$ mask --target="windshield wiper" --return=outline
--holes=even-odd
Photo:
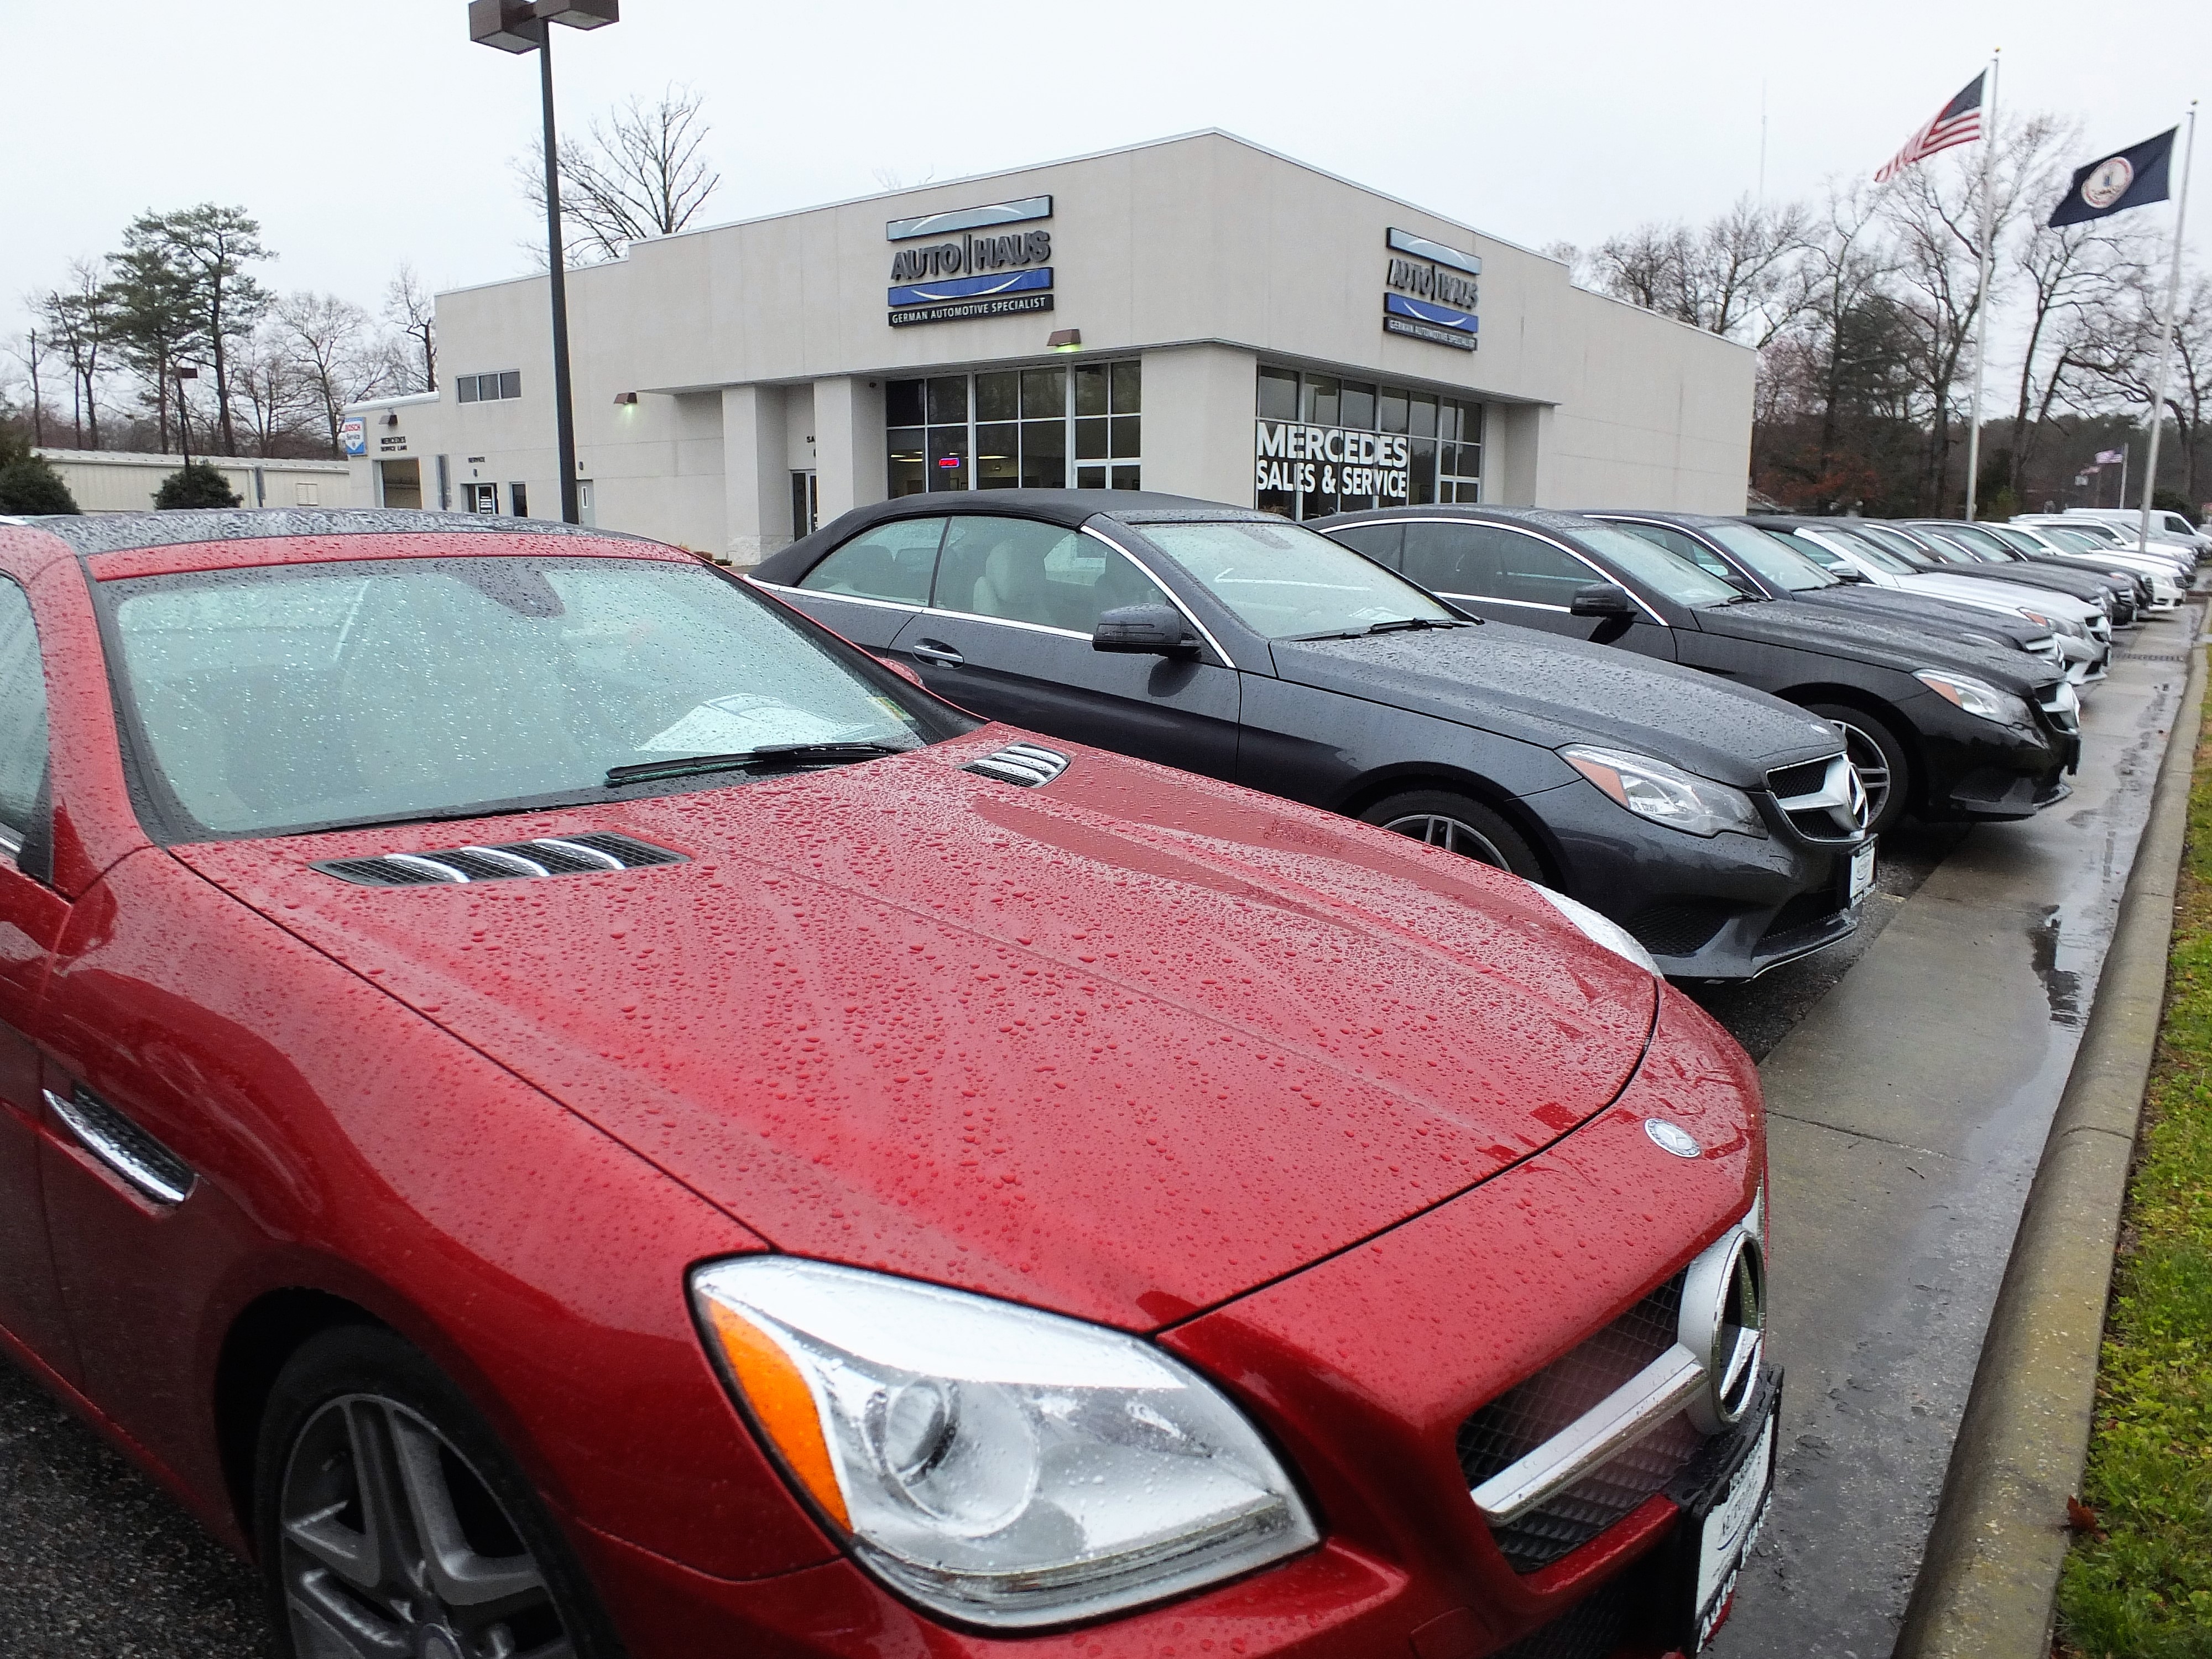
[[[1405,617],[1383,621],[1370,624],[1364,632],[1369,635],[1376,635],[1396,631],[1435,629],[1452,629],[1473,624],[1457,618]]]
[[[1310,642],[1334,640],[1350,640],[1395,631],[1435,628],[1454,628],[1478,625],[1479,619],[1447,618],[1409,618],[1384,620],[1362,628],[1327,630],[1287,637],[1291,642]]]
[[[876,742],[771,744],[744,751],[682,757],[611,768],[605,775],[605,787],[615,787],[634,783],[699,774],[775,766],[826,765],[852,763],[890,754],[908,752],[905,746]]]

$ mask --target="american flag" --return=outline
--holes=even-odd
[[[1909,166],[1948,148],[1975,141],[1981,136],[1981,118],[1986,70],[1956,94],[1929,123],[1915,132],[1902,149],[1875,174],[1875,183],[1885,183]]]

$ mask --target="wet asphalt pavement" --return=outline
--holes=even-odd
[[[24,1373],[0,1358],[0,1659],[275,1659],[257,1577]],[[1817,1009],[1904,910],[1908,901],[1976,831],[1909,827],[1887,837],[1860,931],[1843,945],[1746,985],[1690,987],[1690,993],[1763,1061]],[[1742,1627],[1763,1622],[1740,1611],[1723,1648],[1745,1655],[1773,1651]],[[1818,1542],[1795,1526],[1791,1557],[1819,1553]],[[1775,1563],[1768,1564],[1768,1586],[1747,1586],[1747,1602],[1777,1593]],[[1855,1649],[1853,1659],[1875,1659],[1887,1644]],[[2160,631],[2180,638],[2185,626],[2177,620]]]

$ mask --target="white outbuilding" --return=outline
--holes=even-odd
[[[1563,264],[1228,135],[1208,131],[985,177],[929,185],[641,242],[621,261],[573,271],[568,285],[582,516],[747,567],[846,508],[917,490],[1033,487],[1146,488],[1311,517],[1368,504],[1460,501],[1743,511],[1753,408],[1753,354],[1741,345],[1571,286]],[[440,390],[352,406],[344,434],[360,501],[557,517],[547,279],[541,274],[439,295]]]

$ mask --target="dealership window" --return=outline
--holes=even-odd
[[[520,398],[521,394],[521,378],[519,370],[459,376],[454,381],[458,402],[467,403]]]
[[[1141,488],[1141,365],[1134,360],[962,374],[887,381],[885,388],[889,494],[894,497],[933,490],[1083,488],[1133,489]]]
[[[1294,519],[1313,519],[1340,512],[1393,506],[1478,501],[1484,405],[1413,389],[1264,366],[1258,370],[1255,506]]]

